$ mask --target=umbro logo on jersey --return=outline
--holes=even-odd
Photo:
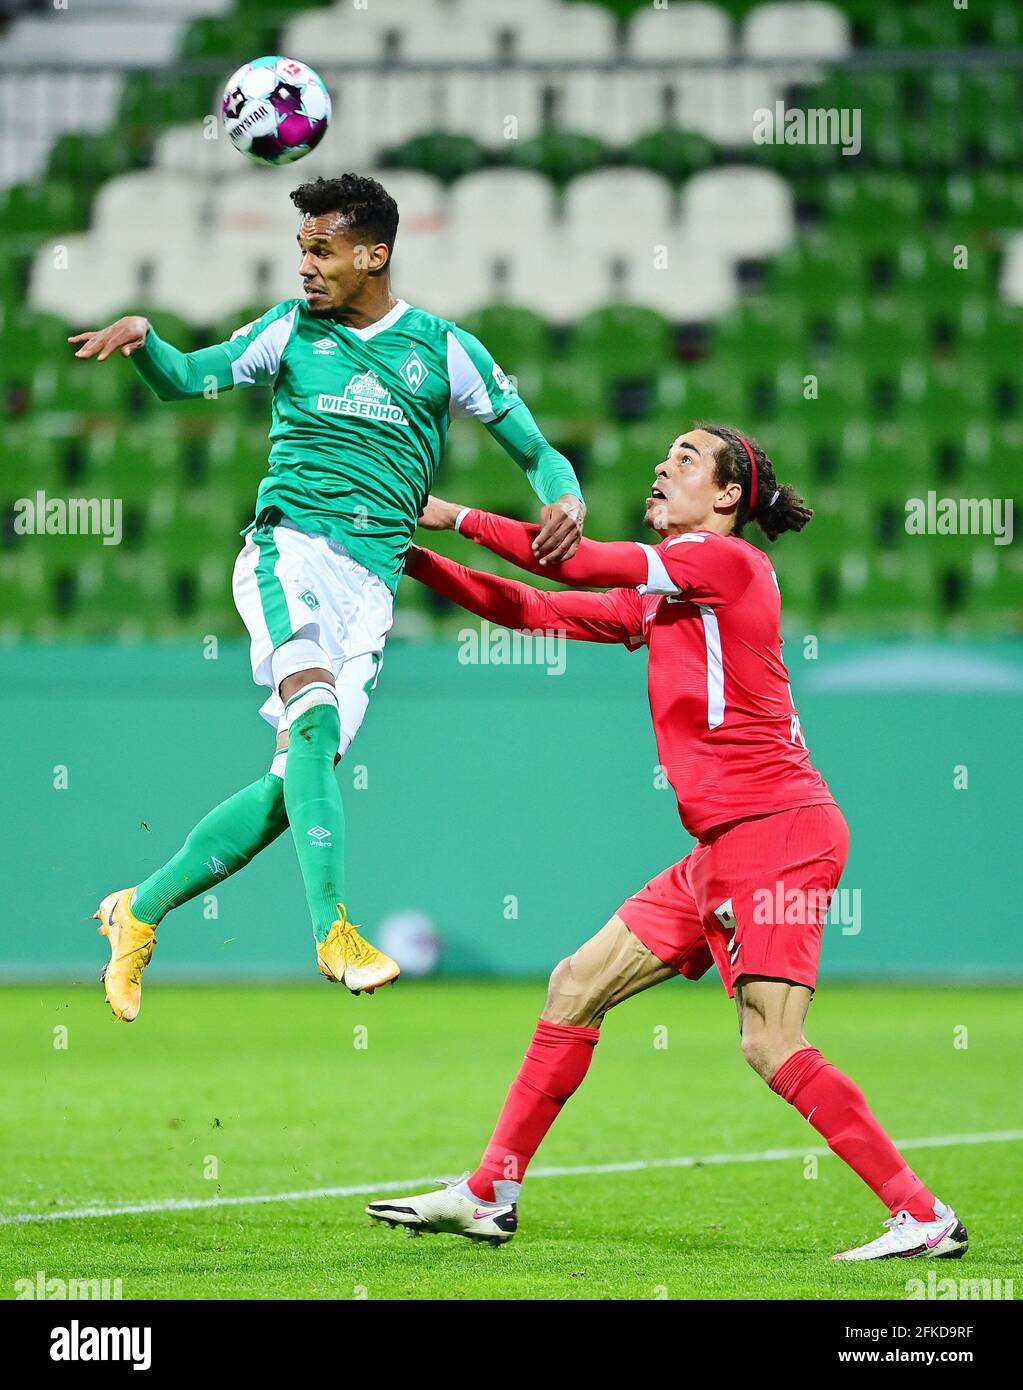
[[[413,349],[400,368],[399,373],[408,385],[413,394],[417,393],[429,374],[429,371],[414,349]]]
[[[324,355],[332,353],[336,351],[336,343],[331,338],[322,338],[313,342],[313,355]]]

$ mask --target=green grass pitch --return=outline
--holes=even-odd
[[[121,1278],[123,1297],[405,1299],[906,1298],[906,1280],[927,1275],[1003,1279],[1021,1275],[1021,1236],[1008,1215],[1023,1208],[1023,1142],[1014,1140],[915,1148],[907,1158],[971,1228],[971,1250],[963,1261],[836,1265],[830,1253],[879,1234],[885,1211],[833,1155],[805,1161],[820,1138],[748,1070],[739,1053],[733,1007],[719,988],[676,982],[622,1006],[608,1017],[589,1077],[548,1138],[535,1165],[576,1166],[793,1149],[800,1157],[527,1179],[518,1238],[499,1250],[451,1237],[414,1238],[369,1223],[362,1197],[315,1198],[13,1224],[0,1231],[0,1292],[9,1299],[22,1278]],[[6,988],[2,1000],[3,1216],[178,1199],[203,1201],[457,1174],[475,1164],[532,1030],[544,993],[540,984],[403,983],[368,1000],[313,982],[307,987],[163,986],[151,973],[139,1022],[127,1027],[112,1021],[98,985]],[[894,1138],[945,1137],[1023,1130],[1019,993],[1006,989],[825,986],[809,1015],[809,1038],[859,1081]]]

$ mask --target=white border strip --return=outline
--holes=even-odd
[[[162,1199],[112,1207],[88,1207],[70,1210],[0,1216],[0,1225],[7,1225],[109,1217],[122,1215],[195,1210],[371,1195],[419,1188],[437,1182],[435,1178],[421,1176],[400,1180],[268,1194],[202,1199]],[[592,1165],[530,1168],[528,1175],[529,1180],[559,1177],[627,1173],[651,1170],[792,1160],[812,1156],[828,1156],[832,1152],[826,1147],[803,1147],[746,1153],[685,1156]],[[1023,1129],[982,1133],[924,1137],[895,1140],[896,1147],[901,1150],[922,1149],[1023,1141]]]

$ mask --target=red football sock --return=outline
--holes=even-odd
[[[915,1220],[928,1221],[935,1219],[935,1197],[909,1167],[871,1111],[863,1094],[853,1081],[823,1057],[817,1048],[805,1048],[792,1055],[777,1071],[770,1082],[771,1089],[783,1097],[821,1133],[831,1149],[855,1171],[894,1215],[905,1208]]]
[[[493,1181],[510,1180],[521,1183],[528,1164],[567,1100],[578,1088],[586,1075],[599,1035],[599,1029],[552,1024],[541,1019],[517,1077],[512,1084],[493,1135],[478,1168],[467,1180],[471,1192],[482,1201],[496,1201]]]

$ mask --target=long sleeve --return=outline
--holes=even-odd
[[[275,378],[295,321],[297,300],[276,305],[261,317],[237,330],[229,340],[209,347],[186,353],[165,342],[151,325],[143,346],[130,359],[139,374],[161,400],[168,401],[215,395],[232,388],[272,382]]]
[[[524,402],[520,401],[503,417],[487,424],[488,431],[523,470],[533,490],[542,503],[549,503],[567,494],[582,498],[579,482],[569,461],[547,441]]]
[[[160,400],[166,401],[192,398],[212,393],[209,388],[215,387],[216,391],[233,389],[232,363],[223,343],[188,353],[183,352],[161,339],[154,328],[150,327],[144,346],[133,354],[130,360],[139,374]]]
[[[518,630],[561,633],[570,638],[604,643],[623,643],[632,649],[643,644],[642,615],[634,592],[623,590],[602,593],[546,592],[521,583],[468,568],[428,550],[411,551],[413,558],[408,572],[420,582],[472,612],[496,624]]]
[[[594,587],[639,586],[647,583],[649,576],[649,548],[635,542],[598,542],[583,538],[575,555],[559,565],[541,565],[533,553],[532,543],[539,530],[537,525],[473,509],[463,516],[458,529],[464,535],[521,568],[574,587]]]
[[[533,490],[542,502],[549,503],[567,494],[582,498],[582,491],[570,462],[546,440],[528,408],[519,395],[514,381],[505,373],[479,339],[454,324],[448,333],[448,368],[451,387],[450,412],[452,416],[469,416],[484,424],[492,436],[524,472]]]

